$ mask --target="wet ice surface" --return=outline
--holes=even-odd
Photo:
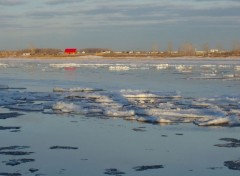
[[[197,61],[193,60],[160,60],[148,59],[140,61],[123,60],[60,60],[42,60],[25,60],[21,61],[12,59],[0,61],[0,136],[1,140],[0,149],[0,175],[120,175],[239,175],[239,146],[240,84],[239,80],[240,68],[240,60]]]
[[[1,98],[0,106],[13,111],[26,112],[39,112],[49,114],[62,114],[81,115],[104,118],[121,118],[127,120],[144,122],[149,123],[193,123],[200,126],[212,126],[216,125],[233,126],[240,126],[240,121],[239,117],[240,113],[239,109],[240,105],[240,96],[225,96],[206,98],[183,97],[179,92],[157,92],[134,90],[106,91],[101,89],[82,88],[81,87],[67,89],[59,88],[54,88],[52,92],[40,92],[2,91],[0,92]],[[4,113],[0,113],[1,118],[7,117],[8,114]],[[18,115],[17,112],[8,115],[14,117]]]

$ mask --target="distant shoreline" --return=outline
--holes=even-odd
[[[22,57],[24,56],[18,57],[0,57],[0,60],[42,60],[94,60],[98,59],[109,60],[149,60],[147,59],[156,60],[240,60],[240,56],[218,57],[207,57],[189,56],[171,57],[164,57],[148,56],[144,57],[128,56],[123,57],[119,56],[109,57],[108,55],[107,57],[103,56],[89,55],[85,55],[87,56],[59,56],[32,56]]]

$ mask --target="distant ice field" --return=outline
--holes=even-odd
[[[237,88],[240,77],[240,61],[227,59],[225,60],[215,58],[214,60],[174,59],[176,60],[168,59],[160,60],[147,58],[138,60],[134,59],[117,59],[100,59],[71,59],[65,60],[61,59],[57,60],[38,60],[40,59],[30,60],[8,59],[0,60],[0,68],[2,83],[11,86],[15,84],[19,86],[26,87],[30,90],[44,91],[48,91],[55,87],[63,87],[67,88],[76,87],[84,87],[101,88],[107,90],[134,89],[140,90],[163,91],[179,91],[193,95],[200,94],[200,96],[205,94],[209,96],[215,95],[212,91],[215,86],[223,86],[223,88],[218,90],[219,94],[224,94],[225,92],[236,93]],[[42,86],[38,86],[40,80]]]

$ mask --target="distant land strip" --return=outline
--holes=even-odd
[[[98,56],[110,58],[115,58],[134,57],[138,58],[149,57],[183,57],[187,56],[206,57],[229,57],[240,56],[240,45],[230,50],[216,49],[211,49],[207,46],[202,50],[198,50],[190,44],[186,44],[177,50],[174,50],[170,47],[164,51],[157,50],[145,51],[114,51],[110,49],[102,48],[87,48],[83,49],[69,48],[63,49],[65,50],[50,48],[33,48],[18,50],[0,50],[0,58],[14,57],[17,58],[62,58],[88,56]]]

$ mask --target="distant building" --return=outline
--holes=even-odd
[[[30,53],[23,53],[22,56],[30,56],[32,54]]]
[[[69,55],[73,54],[77,54],[77,49],[75,48],[66,48],[64,52],[64,54],[68,54]]]
[[[128,51],[125,53],[130,54],[134,54],[134,51]]]
[[[206,51],[201,51],[195,50],[195,54],[198,55],[203,55],[207,53]]]
[[[210,53],[218,53],[220,51],[217,49],[210,49]]]
[[[107,51],[101,51],[102,54],[110,54],[112,52],[109,50],[105,50]]]

